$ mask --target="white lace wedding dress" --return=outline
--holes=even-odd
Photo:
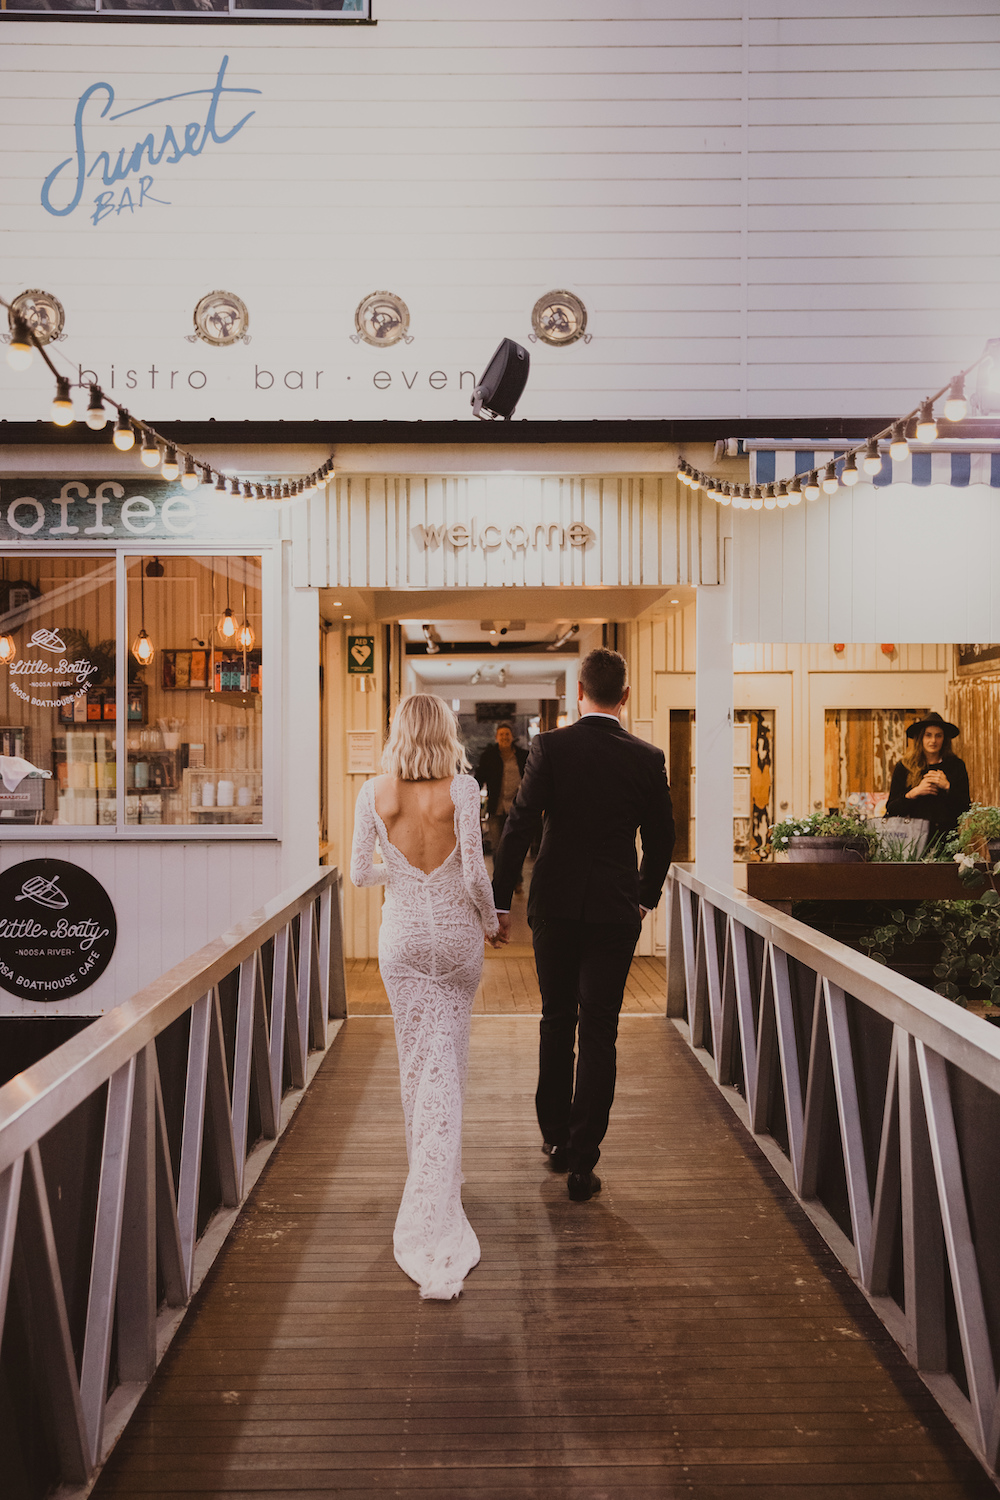
[[[464,1278],[480,1259],[480,1245],[463,1211],[461,1159],[462,1108],[467,1070],[471,1008],[480,979],[484,959],[483,938],[498,931],[491,886],[482,855],[479,785],[471,776],[457,775],[451,782],[457,843],[448,858],[429,875],[415,868],[391,842],[375,807],[374,780],[363,784],[356,808],[350,879],[358,886],[386,884],[379,941],[379,967],[392,1009],[399,1059],[409,1172],[394,1230],[394,1259],[420,1287],[421,1297],[447,1300],[460,1294]],[[372,862],[376,841],[384,863]]]

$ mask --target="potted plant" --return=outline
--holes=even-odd
[[[790,862],[854,863],[866,861],[876,840],[864,820],[850,813],[820,812],[801,818],[786,819],[772,826],[768,843],[773,852],[786,854]]]
[[[970,862],[987,862],[992,865],[1000,861],[1000,807],[974,804],[959,818],[957,832],[957,847],[956,858],[964,872]]]

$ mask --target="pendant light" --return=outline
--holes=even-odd
[[[960,421],[965,417],[967,409],[964,376],[959,374],[952,381],[949,393],[944,406],[944,416],[949,421]]]
[[[128,451],[135,445],[135,432],[126,409],[120,407],[118,418],[116,422],[112,438],[114,446],[120,451]]]
[[[243,620],[236,634],[236,644],[245,654],[253,649],[255,641],[255,634],[250,624],[247,613],[246,586],[246,578],[245,573],[246,561],[244,558],[243,603]]]
[[[87,426],[92,430],[102,430],[107,424],[109,416],[103,402],[101,391],[96,384],[91,384],[89,388],[89,401],[85,419]]]
[[[159,445],[150,429],[144,428],[140,453],[140,459],[143,465],[149,468],[158,467],[161,461],[161,457]]]
[[[145,630],[144,609],[144,584],[145,570],[140,558],[140,581],[141,619],[140,630],[131,648],[132,654],[141,667],[147,666],[152,662],[154,654],[154,647]]]
[[[228,559],[226,559],[226,607],[218,622],[218,632],[224,643],[231,644],[236,636],[237,630],[237,623],[230,607],[230,593]]]
[[[55,425],[64,426],[71,425],[75,419],[69,381],[68,377],[56,376],[56,394],[53,400],[51,412],[51,418]]]
[[[0,664],[6,665],[13,661],[17,653],[17,647],[12,634],[6,631],[0,634]],[[6,561],[0,561],[0,579],[6,584]],[[4,605],[7,601],[7,590],[4,588]]]

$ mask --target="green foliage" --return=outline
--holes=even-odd
[[[871,833],[865,820],[852,813],[825,813],[819,812],[800,818],[789,818],[773,825],[770,832],[769,845],[773,851],[786,851],[791,838],[799,836],[815,837],[829,836],[863,842],[870,852],[876,841],[876,836]]]
[[[988,841],[1000,840],[1000,807],[974,804],[959,818],[957,832],[957,848],[961,853],[981,858],[985,858]]]
[[[989,1006],[1000,1005],[1000,896],[992,888],[975,900],[923,902],[911,916],[898,909],[890,911],[888,922],[877,926],[860,940],[861,946],[875,962],[889,963],[899,944],[912,944],[918,939],[931,939],[941,942],[941,957],[932,970],[937,981],[933,989],[945,998],[964,1005],[969,998],[983,1001]]]

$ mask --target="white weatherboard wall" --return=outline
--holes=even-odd
[[[995,248],[1000,212],[996,188],[1000,17],[994,0],[881,0],[832,5],[826,0],[621,0],[379,0],[376,26],[129,22],[5,21],[0,97],[4,294],[44,287],[66,306],[66,368],[90,370],[142,418],[468,418],[472,383],[502,335],[527,344],[534,366],[518,416],[536,418],[893,415],[973,359],[1000,324]],[[535,299],[564,286],[584,299],[592,341],[557,350],[528,342]],[[221,287],[247,302],[252,343],[222,348],[187,342],[197,299]],[[352,343],[355,309],[365,295],[388,288],[408,304],[412,342],[388,349]],[[0,396],[6,417],[44,416],[51,385],[37,368],[21,377],[0,366]],[[100,153],[127,166],[139,147],[136,169],[108,188]],[[162,150],[168,126],[180,142],[192,123],[199,155]],[[105,84],[81,109],[82,168],[73,131],[80,99]],[[214,136],[205,129],[214,87],[236,91],[218,96]]]
[[[679,485],[674,474],[586,476],[498,474],[463,476],[346,475],[291,512],[296,564],[295,582],[298,586],[411,589],[506,587],[647,586],[719,581],[726,512]]]
[[[1000,640],[1000,501],[995,490],[980,484],[963,489],[934,485],[925,488],[896,484],[880,490],[868,484],[786,510],[735,513],[732,520],[734,541],[734,636],[737,641],[796,642],[963,642]]]

